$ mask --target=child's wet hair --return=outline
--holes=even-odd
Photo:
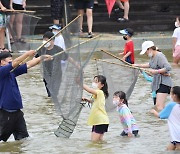
[[[126,98],[126,94],[122,91],[116,91],[114,94],[114,96],[116,96],[120,98],[120,99],[124,99],[123,103],[127,105],[128,107],[128,102]]]
[[[171,89],[172,94],[175,94],[177,97],[179,101],[180,99],[180,86],[175,86],[171,88]]]
[[[101,89],[104,93],[105,94],[105,98],[108,98],[109,95],[108,90],[108,86],[106,81],[106,77],[102,75],[98,75],[94,76],[94,79],[97,78],[99,83],[100,81],[102,85],[103,84],[104,85]]]

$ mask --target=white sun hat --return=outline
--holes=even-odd
[[[154,42],[150,41],[145,41],[144,43],[143,41],[142,48],[142,52],[141,50],[140,55],[143,55],[147,50],[149,48],[153,46],[154,46]]]

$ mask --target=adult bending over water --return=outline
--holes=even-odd
[[[159,111],[163,109],[165,105],[166,97],[167,99],[168,94],[170,94],[170,90],[172,86],[172,82],[169,71],[171,70],[171,66],[167,60],[167,59],[163,53],[158,51],[157,50],[153,42],[151,41],[145,41],[142,45],[142,50],[139,55],[143,55],[145,52],[150,59],[149,63],[145,64],[133,64],[133,66],[135,66],[143,68],[151,68],[149,71],[153,74],[152,89],[152,91],[156,91],[157,96],[156,97],[156,107]]]

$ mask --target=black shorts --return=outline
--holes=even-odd
[[[157,89],[156,93],[165,93],[170,94],[171,87],[168,86],[163,84],[160,84],[160,86],[158,90]]]
[[[93,132],[100,134],[103,134],[108,131],[108,126],[110,125],[106,124],[101,124],[103,125],[93,125],[92,129],[92,133]]]
[[[13,3],[13,9],[16,10],[24,10],[23,6],[22,5]]]
[[[138,130],[134,130],[133,132],[132,130],[132,134],[134,134],[135,138],[137,136],[139,131]],[[127,134],[124,130],[120,135],[123,136],[128,136],[128,132]]]
[[[4,110],[0,109],[0,140],[7,141],[8,139],[11,135],[12,134],[14,135],[14,139],[17,140],[19,140],[28,137],[29,135],[27,131],[27,129],[23,114],[24,113],[20,110],[13,112],[8,112]]]
[[[93,9],[94,5],[94,0],[75,0],[74,3],[74,7],[77,9]]]

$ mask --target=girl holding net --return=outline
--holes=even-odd
[[[108,131],[109,121],[109,119],[105,109],[105,97],[106,99],[109,95],[108,91],[108,87],[105,76],[100,75],[98,75],[94,77],[92,85],[93,88],[88,87],[87,85],[83,85],[84,90],[85,90],[90,93],[93,94],[93,101],[94,99],[88,120],[88,125],[91,125],[92,127],[91,141],[102,141],[103,139],[104,133]]]

